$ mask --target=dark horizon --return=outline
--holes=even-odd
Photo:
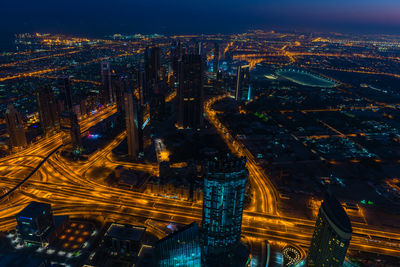
[[[199,3],[189,3],[179,0],[174,0],[167,2],[156,0],[128,2],[124,0],[106,1],[84,1],[54,2],[43,0],[36,2],[24,0],[15,3],[5,3],[4,12],[1,34],[10,34],[30,32],[39,32],[60,33],[93,37],[100,37],[116,33],[127,34],[139,33],[146,34],[154,33],[167,34],[235,33],[253,29],[284,31],[315,32],[331,32],[371,34],[400,34],[400,5],[397,1],[391,0],[376,1],[370,0],[363,1],[359,0],[346,1],[339,0],[334,3],[322,3],[316,0],[306,0],[302,1],[284,0],[278,3],[266,1],[254,0],[243,2],[235,0],[231,1],[221,0],[216,3],[210,0],[206,0]]]

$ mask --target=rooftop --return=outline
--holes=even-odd
[[[347,233],[352,233],[352,229],[350,221],[347,215],[339,201],[331,194],[329,192],[325,197],[325,198],[322,204],[322,207],[329,218],[335,225],[343,231]]]
[[[106,235],[116,239],[122,240],[139,241],[141,240],[146,230],[146,228],[144,227],[128,225],[120,224],[112,223],[114,224],[111,224],[107,231]]]
[[[42,213],[44,214],[47,211],[51,210],[51,205],[46,203],[36,202],[32,202],[26,206],[22,211],[17,214],[17,217],[23,217],[32,218],[37,216]]]

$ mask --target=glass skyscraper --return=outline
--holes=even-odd
[[[201,257],[200,238],[200,234],[198,225],[194,222],[180,230],[160,240],[157,244],[155,248],[155,259],[156,263],[155,266],[165,267],[174,266],[201,267]]]
[[[217,255],[227,255],[235,249],[240,243],[243,206],[246,185],[248,177],[248,172],[245,166],[246,162],[246,158],[235,158],[228,155],[208,161],[205,167],[206,171],[204,181],[202,231],[203,231],[203,252],[205,262]]]
[[[307,266],[316,266],[320,267],[329,266],[337,267],[342,266],[352,235],[352,229],[350,221],[339,201],[331,194],[327,193],[319,211],[307,259]]]

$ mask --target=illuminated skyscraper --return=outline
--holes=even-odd
[[[234,158],[228,155],[208,161],[205,167],[206,171],[204,179],[202,227],[203,233],[203,259],[207,266],[220,266],[220,263],[231,261],[229,258],[240,245],[243,205],[248,174],[246,167],[246,158]]]
[[[220,55],[219,45],[220,44],[216,43],[214,45],[214,50],[213,67],[213,71],[215,75],[218,73],[219,67],[219,53]]]
[[[9,135],[10,143],[11,148],[16,148],[25,147],[27,144],[27,142],[25,130],[24,123],[20,114],[15,108],[12,104],[9,104],[6,111],[4,115],[6,121],[7,129]]]
[[[238,101],[247,101],[251,99],[251,95],[250,74],[250,69],[248,65],[244,65],[246,66],[239,66],[237,69],[236,85],[235,98]]]
[[[155,248],[155,266],[166,267],[178,266],[185,267],[200,267],[201,264],[200,232],[197,223],[193,223],[177,231],[166,237],[158,241]]]
[[[36,97],[38,108],[41,126],[45,134],[49,133],[58,127],[59,123],[59,117],[57,105],[52,88],[49,86],[45,86],[36,91]]]
[[[331,194],[328,192],[320,208],[315,227],[307,259],[307,266],[315,266],[319,267],[330,266],[337,267],[342,266],[352,235],[352,229],[350,221],[346,213],[338,200]]]
[[[127,134],[128,152],[129,158],[136,161],[139,150],[138,122],[137,113],[138,113],[137,102],[136,98],[132,92],[132,90],[128,90],[128,91],[124,93],[125,116]]]
[[[48,240],[47,238],[50,231],[54,225],[54,220],[50,204],[36,202],[32,202],[23,209],[23,210],[18,213],[17,218],[17,227],[18,233],[22,240],[26,243],[31,243],[38,244],[44,246],[47,244]]]
[[[196,49],[195,53],[198,55],[202,55],[202,41],[201,43],[200,41],[196,43],[196,47],[195,51]]]
[[[111,70],[109,62],[102,62],[101,65],[101,72],[103,88],[100,94],[101,104],[106,105],[113,102],[114,101],[113,96],[113,91],[111,77]]]
[[[179,127],[196,129],[202,127],[203,123],[203,93],[204,65],[200,55],[183,55],[179,65],[179,83],[177,95],[178,99],[178,116],[177,123]]]

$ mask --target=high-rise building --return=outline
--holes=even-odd
[[[114,92],[115,90],[115,100],[117,107],[117,111],[121,113],[119,114],[123,114],[124,112],[125,103],[124,100],[124,95],[128,90],[129,86],[130,88],[130,83],[128,75],[124,74],[125,75],[120,75],[118,80],[115,81]]]
[[[150,122],[151,118],[150,113],[150,105],[146,103],[146,104],[142,105],[138,105],[137,117],[138,119],[138,129],[139,149],[139,153],[143,154],[148,146],[151,145],[150,128]]]
[[[54,220],[53,215],[50,204],[36,202],[32,202],[25,207],[22,211],[17,214],[17,227],[18,233],[22,240],[26,243],[30,243],[39,244],[45,246],[48,241],[48,236],[50,231],[54,225]]]
[[[61,113],[60,118],[60,127],[62,134],[62,140],[64,145],[71,144],[74,149],[81,147],[82,143],[80,130],[80,126],[78,120],[78,119],[75,113],[70,111],[65,110]]]
[[[239,66],[237,69],[236,86],[235,95],[235,99],[238,101],[247,101],[251,99],[251,95],[250,74],[250,69],[248,65],[244,65],[246,66]]]
[[[112,85],[111,72],[110,63],[108,62],[102,62],[101,65],[101,69],[102,83],[103,87],[101,92],[100,93],[100,98],[101,104],[106,105],[113,102],[114,101],[113,96],[113,90]]]
[[[346,213],[340,203],[331,193],[327,193],[323,202],[320,208],[313,234],[309,251],[307,258],[307,266],[316,266],[320,267],[329,266],[337,267],[342,266],[352,235],[352,229],[350,221]]]
[[[71,88],[70,77],[66,76],[64,76],[61,78],[63,82],[64,99],[65,109],[65,110],[70,111],[72,111],[73,105],[72,93]]]
[[[9,104],[6,111],[4,115],[6,122],[7,130],[9,135],[10,143],[10,147],[13,148],[19,148],[27,146],[27,142],[24,124],[21,115],[15,108],[12,104]]]
[[[195,53],[198,55],[202,55],[202,42],[200,41],[196,43],[196,47],[195,51],[196,49]]]
[[[132,90],[128,90],[128,91],[124,93],[125,118],[126,124],[127,135],[128,151],[129,158],[136,161],[139,150],[139,146],[138,119],[137,115],[138,111],[137,102],[136,98],[133,93]]]
[[[145,71],[141,70],[140,70],[138,71],[137,72],[137,79],[136,77],[139,93],[139,101],[140,105],[143,105],[149,101],[149,93],[148,84],[146,80],[146,75]]]
[[[63,77],[64,85],[64,89],[65,105],[66,109],[60,114],[60,127],[62,134],[63,132],[62,139],[64,145],[71,143],[73,148],[76,149],[82,145],[81,138],[80,128],[77,116],[73,111],[73,106],[72,95],[69,77]]]
[[[155,266],[166,267],[176,266],[187,267],[201,267],[201,258],[200,235],[199,226],[195,222],[187,226],[158,241],[155,248]]]
[[[219,67],[219,58],[220,54],[219,45],[220,44],[216,43],[214,45],[214,50],[213,67],[213,71],[215,75],[218,73]]]
[[[160,80],[161,58],[160,48],[156,46],[155,47],[147,48],[145,52],[145,65],[146,79],[148,84],[152,85],[156,83]]]
[[[248,177],[248,172],[245,166],[246,162],[246,158],[235,158],[228,155],[208,161],[205,166],[204,186],[203,195],[203,214],[202,219],[203,241],[203,258],[206,265],[215,266],[219,264],[219,257],[227,257],[236,250],[240,243],[243,207],[246,185]]]
[[[201,55],[183,55],[179,65],[179,82],[177,95],[178,97],[178,116],[177,123],[179,127],[186,128],[192,128],[197,129],[203,126],[203,90],[204,68],[204,64]]]
[[[52,88],[49,86],[45,86],[36,91],[36,97],[38,108],[41,126],[45,135],[56,129],[59,125],[59,117],[57,105]]]

